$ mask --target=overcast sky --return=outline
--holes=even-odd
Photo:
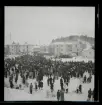
[[[25,43],[23,42],[27,42],[30,44],[49,44],[52,40],[53,39],[63,36],[63,37],[71,35],[81,35],[81,34],[89,36],[94,37],[95,31],[95,8],[93,7],[20,7],[18,6],[14,7],[6,6],[5,9],[5,44],[10,43],[9,36],[11,31],[11,36],[12,41],[18,42],[21,44]]]

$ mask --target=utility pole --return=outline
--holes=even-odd
[[[12,37],[11,39],[12,35],[11,37],[11,31],[10,33],[10,45],[12,42]]]

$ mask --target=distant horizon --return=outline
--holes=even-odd
[[[5,6],[5,28],[5,44],[9,44],[11,41],[18,42],[21,44],[23,44],[26,42],[30,43],[28,44],[38,45],[38,44],[42,45],[46,45],[50,44],[52,40],[57,38],[70,36],[74,35],[78,35],[78,36],[82,35],[86,35],[89,37],[95,37],[95,7],[39,7],[36,6],[32,7],[12,6]],[[11,38],[9,38],[10,36],[10,32],[11,34]]]

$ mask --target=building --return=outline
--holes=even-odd
[[[5,45],[4,48],[4,53],[5,55],[9,55],[9,51],[10,53],[9,49],[9,45]]]
[[[33,50],[33,52],[40,52],[40,46],[36,45],[34,45]]]
[[[43,45],[41,45],[40,48],[40,52],[43,53],[48,53],[49,52],[48,49],[49,51],[49,46]]]
[[[6,54],[11,55],[19,55],[28,54],[32,54],[34,50],[34,45],[32,45],[25,43],[22,45],[21,45],[18,43],[13,42],[13,43],[9,45],[5,45],[5,50],[6,48],[5,52]]]
[[[55,54],[53,55],[59,57],[61,55],[69,55],[73,56],[80,55],[80,54],[86,46],[84,45],[86,44],[80,41],[71,41],[69,42],[55,42],[50,44],[49,47],[49,52]]]
[[[19,51],[19,46],[18,48],[19,45],[14,42],[10,45],[8,45],[9,47],[9,54],[12,55],[17,55]]]

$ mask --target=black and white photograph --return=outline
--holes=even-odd
[[[4,67],[4,101],[75,101],[94,102],[95,78],[95,69],[94,64],[95,66],[95,7],[86,7],[82,6],[78,7],[72,6],[67,7],[61,6],[5,6],[4,9]]]

